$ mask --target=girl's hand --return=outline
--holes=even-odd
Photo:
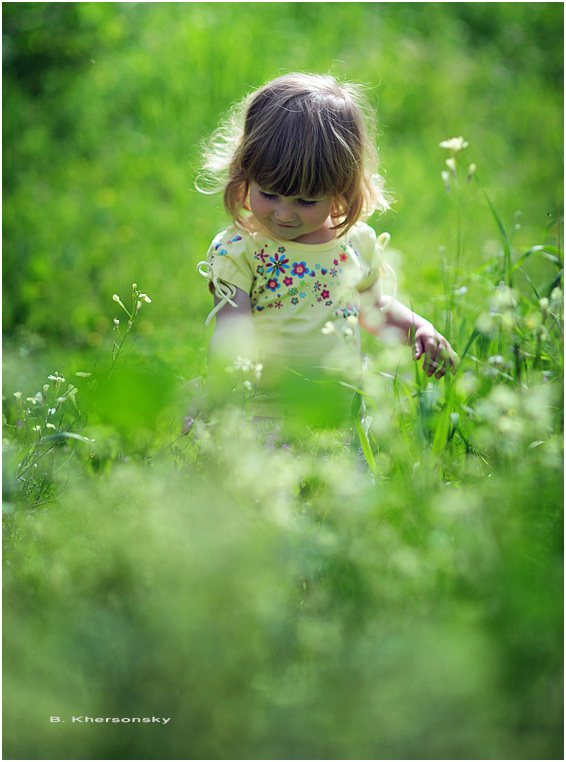
[[[431,324],[425,324],[418,328],[414,335],[414,359],[417,361],[424,356],[423,368],[429,378],[433,375],[438,379],[444,376],[449,366],[452,373],[455,373],[458,361],[458,357],[447,340],[440,334],[435,329]]]

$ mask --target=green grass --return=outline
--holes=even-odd
[[[562,43],[563,7],[555,3],[333,3],[201,3],[4,3],[4,137],[4,448],[5,757],[39,759],[562,759],[562,508],[563,462]],[[313,415],[293,430],[288,449],[263,448],[238,395],[180,438],[188,379],[205,374],[209,296],[194,268],[225,221],[219,201],[193,191],[199,144],[233,100],[282,70],[332,71],[367,84],[381,124],[380,151],[396,209],[371,224],[392,234],[390,260],[398,274],[400,297],[444,331],[462,360],[455,375],[430,381],[408,349],[364,337],[366,426],[315,428]],[[449,154],[437,144],[459,134],[469,140],[448,193],[440,176]],[[72,716],[172,718],[168,725],[72,724]],[[133,282],[148,295],[122,344],[128,318],[111,295],[118,293],[128,310]]]

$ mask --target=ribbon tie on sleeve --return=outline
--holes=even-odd
[[[215,314],[227,304],[229,304],[236,309],[238,306],[233,300],[236,294],[236,288],[232,285],[215,276],[211,265],[206,261],[200,261],[197,266],[198,273],[206,278],[213,285],[214,293],[220,301],[209,314],[204,325],[208,325]]]

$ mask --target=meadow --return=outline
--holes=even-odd
[[[563,704],[563,4],[557,3],[15,3],[3,3],[4,111],[3,377],[4,757],[15,759],[562,759]],[[369,223],[392,234],[389,262],[396,269],[400,298],[437,324],[461,358],[456,374],[429,380],[408,348],[364,338],[366,427],[322,428],[310,410],[287,448],[264,448],[246,412],[245,368],[235,376],[235,393],[184,437],[179,434],[191,379],[205,375],[210,295],[195,267],[226,222],[220,199],[195,190],[201,143],[234,101],[279,72],[317,71],[364,84],[378,117],[381,169],[394,199],[393,210]],[[169,724],[73,723],[73,716],[100,718],[171,717]],[[311,401],[332,399],[313,379]],[[450,149],[439,144],[459,135],[466,144]]]

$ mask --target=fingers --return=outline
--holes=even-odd
[[[425,358],[423,364],[423,369],[428,377],[430,377],[436,372],[444,374],[442,370],[441,363],[443,354],[442,343],[435,337],[428,337],[424,343],[424,352]]]
[[[424,354],[423,370],[429,378],[433,375],[438,379],[442,378],[446,373],[449,368],[453,375],[457,369],[458,358],[449,343],[439,335],[435,337],[428,337],[424,342],[424,347],[418,355],[416,353],[415,360]]]

